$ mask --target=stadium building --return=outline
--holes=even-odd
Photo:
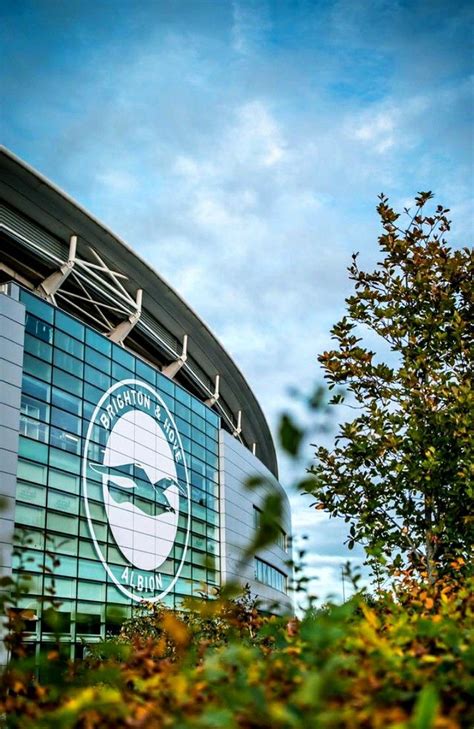
[[[277,462],[271,434],[259,404],[241,372],[205,324],[167,283],[119,238],[55,186],[7,150],[0,149],[0,457],[2,509],[0,513],[1,567],[4,574],[28,574],[28,592],[19,605],[34,612],[28,627],[31,652],[47,649],[54,637],[48,598],[53,590],[60,605],[60,628],[65,651],[80,656],[83,645],[106,635],[119,608],[124,617],[142,599],[179,607],[184,598],[233,580],[248,585],[268,609],[291,610],[288,563],[291,528],[289,502],[278,480]],[[243,563],[242,556],[257,530],[265,496],[270,492],[282,495],[283,508],[279,541]],[[254,475],[263,477],[263,486],[250,490],[244,483]]]

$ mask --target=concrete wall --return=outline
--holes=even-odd
[[[0,503],[0,576],[10,575],[12,570],[12,541],[14,526],[18,448],[24,340],[25,308],[18,300],[19,291],[17,285],[9,284],[9,295],[0,290]],[[0,643],[0,666],[5,665],[6,659],[3,643]]]
[[[220,485],[221,553],[221,567],[222,581],[237,581],[243,584],[249,583],[253,594],[261,600],[264,606],[277,601],[285,611],[293,611],[291,597],[255,580],[253,558],[245,565],[239,564],[242,554],[255,536],[254,517],[254,505],[260,509],[266,494],[275,490],[282,495],[283,503],[283,516],[281,526],[288,536],[291,536],[291,516],[289,502],[284,489],[266,467],[234,437],[222,430],[220,434]],[[259,551],[257,556],[290,577],[290,568],[285,564],[291,556],[291,547],[287,553],[279,546],[275,544]],[[246,480],[253,476],[262,476],[266,483],[256,489],[250,490],[245,487]]]

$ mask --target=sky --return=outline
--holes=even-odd
[[[58,185],[127,242],[161,274],[204,319],[244,373],[262,405],[274,434],[282,411],[296,408],[288,392],[295,385],[305,392],[322,379],[316,356],[330,345],[330,328],[344,312],[344,299],[351,291],[346,271],[353,251],[360,251],[360,266],[370,271],[378,259],[376,197],[382,190],[400,210],[421,190],[434,190],[438,201],[451,209],[453,245],[472,245],[473,140],[472,135],[472,4],[461,0],[301,0],[270,2],[266,0],[93,0],[0,0],[1,93],[0,142]],[[351,556],[355,564],[363,564],[362,550],[346,551],[346,525],[310,508],[310,500],[290,490],[296,543],[305,545],[310,589],[324,599],[329,594],[342,598],[341,565]],[[293,470],[280,454],[281,481],[289,487]],[[308,442],[302,458],[310,462],[313,450]]]

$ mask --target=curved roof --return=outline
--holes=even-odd
[[[248,445],[256,442],[256,456],[278,477],[276,454],[268,424],[257,400],[240,370],[208,327],[165,280],[158,274],[123,241],[60,189],[5,148],[0,147],[0,194],[7,204],[29,219],[62,244],[65,252],[71,235],[78,236],[80,253],[81,242],[90,245],[104,258],[113,263],[114,269],[126,273],[127,279],[123,284],[133,298],[138,288],[143,289],[143,311],[148,321],[156,322],[161,330],[171,335],[171,341],[182,342],[184,334],[188,335],[188,353],[196,368],[185,365],[189,379],[194,381],[204,400],[212,394],[212,384],[216,375],[220,374],[220,398],[214,409],[236,423],[238,411],[242,413],[242,440]],[[148,337],[150,348],[156,347],[156,341],[147,334],[148,326],[141,332]],[[207,383],[195,373],[200,371],[208,378]]]

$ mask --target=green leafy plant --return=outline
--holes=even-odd
[[[349,522],[349,548],[359,541],[377,564],[391,570],[410,565],[426,573],[431,581],[437,569],[447,569],[455,556],[469,560],[474,539],[473,435],[472,344],[474,258],[470,249],[451,250],[443,237],[449,230],[448,210],[439,205],[433,213],[426,210],[433,194],[419,193],[414,214],[407,210],[408,226],[400,227],[400,216],[390,206],[386,197],[381,194],[378,209],[383,231],[378,241],[382,257],[373,273],[361,271],[356,253],[348,272],[356,291],[347,300],[347,313],[331,330],[336,346],[319,357],[329,388],[343,387],[345,394],[337,393],[332,402],[349,404],[356,416],[340,426],[333,450],[321,446],[316,449],[316,462],[311,469],[312,478],[303,485],[316,499],[316,506]],[[366,338],[381,345],[378,353],[365,343]]]

